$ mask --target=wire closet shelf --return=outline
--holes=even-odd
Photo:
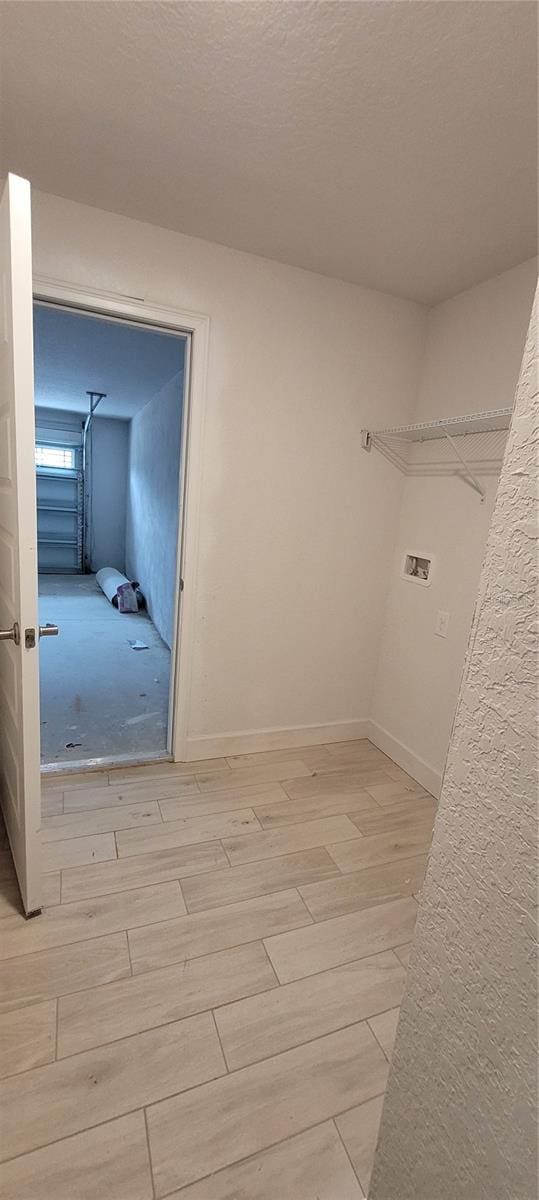
[[[478,480],[481,475],[495,474],[500,469],[512,413],[511,407],[462,416],[438,419],[433,421],[374,431],[363,429],[361,435],[362,448],[368,452],[374,447],[407,476],[443,475],[457,475],[477,492],[483,501],[486,491]],[[424,446],[433,442],[439,442],[438,448]],[[457,438],[467,438],[466,442],[458,446]],[[420,447],[414,452],[413,445]]]

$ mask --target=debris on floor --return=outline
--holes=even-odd
[[[128,639],[129,644],[133,650],[144,650],[149,648],[147,644],[138,639],[134,640]]]
[[[138,724],[144,721],[160,716],[159,710],[154,712],[144,713],[127,719],[125,723],[128,725],[133,725]]]
[[[81,743],[70,742],[65,744],[65,748],[67,749],[71,749],[79,747],[83,746],[82,745],[82,743]]]

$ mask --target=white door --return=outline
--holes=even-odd
[[[5,183],[0,206],[0,554],[0,798],[25,912],[29,915],[41,909],[40,812],[40,749],[37,602],[37,564],[34,429],[31,226],[30,186],[27,181],[11,174]]]

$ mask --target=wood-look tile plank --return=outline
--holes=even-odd
[[[163,1024],[170,1023],[242,997],[277,987],[277,981],[261,942],[253,943],[180,963],[118,982],[60,998],[58,1013],[58,1058],[92,1048]],[[405,976],[404,970],[394,958],[394,970]],[[388,999],[388,1004],[400,1002],[400,996]]]
[[[41,812],[42,818],[55,816],[63,813],[63,791],[42,791],[41,800]]]
[[[427,797],[433,799],[427,791],[418,784],[410,779],[407,784],[389,779],[384,782],[374,783],[366,786],[366,789],[379,804],[384,806],[387,805],[395,806],[398,802],[409,802],[411,797]]]
[[[189,879],[182,877],[182,890],[189,913],[294,887],[301,884],[338,875],[338,869],[325,848],[316,848],[251,864],[230,868],[225,871],[215,871]]]
[[[178,1096],[150,1107],[147,1113],[150,1144],[157,1196],[162,1198],[175,1188],[180,1188],[324,1120],[381,1092],[385,1086],[388,1064],[372,1033],[363,1023],[248,1067],[192,1091],[186,1096]]]
[[[170,762],[152,763],[122,768],[114,768],[109,773],[109,782],[111,787],[121,784],[144,779],[173,779],[179,776],[192,776],[199,772],[207,773],[220,772],[227,769],[227,761],[225,757],[187,762]]]
[[[259,802],[253,805],[256,814],[263,828],[267,830],[295,824],[320,817],[362,813],[375,815],[383,815],[378,804],[364,791],[339,795],[324,795],[294,800],[282,798],[281,802]]]
[[[255,804],[262,803],[268,805],[286,800],[286,796],[279,783],[264,784],[243,786],[204,795],[200,793],[195,797],[184,799],[165,798],[158,802],[164,822],[193,817],[210,815],[230,811],[235,811],[245,808],[252,808]]]
[[[0,1015],[0,1078],[51,1062],[55,1056],[56,1018],[56,1000],[51,1000],[41,1003],[4,1013]]]
[[[436,813],[436,807],[433,800],[429,797],[414,797],[410,800],[396,805],[382,807],[377,805],[377,811],[350,813],[350,818],[362,834],[367,835],[407,829],[420,822],[433,826]]]
[[[330,880],[300,886],[299,891],[315,921],[321,921],[414,894],[426,871],[427,857],[423,855],[412,859],[402,860],[356,871]]]
[[[180,846],[187,846],[252,831],[260,831],[260,825],[252,809],[247,808],[213,815],[192,817],[160,824],[149,829],[137,829],[121,830],[117,833],[116,840],[119,859]]]
[[[363,1192],[355,1176],[341,1141],[332,1122],[327,1122],[222,1170],[175,1193],[168,1200],[362,1200]]]
[[[60,903],[61,895],[61,874],[59,870],[56,872],[50,872],[42,876],[42,903],[44,908]]]
[[[110,832],[127,828],[136,828],[163,823],[157,801],[149,802],[140,801],[135,804],[58,814],[42,820],[42,843],[46,843],[86,835]]]
[[[407,774],[404,770],[391,760],[388,761],[387,768],[387,773],[392,780],[400,782],[407,788],[412,788],[423,787],[411,775]]]
[[[217,1009],[215,1016],[223,1050],[230,1070],[235,1070],[362,1020],[401,1002],[407,973],[391,951],[362,959],[280,987],[273,991],[239,1000]]]
[[[130,974],[130,968],[126,933],[112,935],[6,960],[0,972],[0,1012],[32,1004],[73,991],[122,978]]]
[[[244,836],[222,838],[223,846],[232,866],[278,857],[283,855],[330,844],[342,840],[357,838],[358,832],[357,828],[346,815],[316,819],[292,825],[285,828],[256,833],[252,832]]]
[[[337,1117],[336,1124],[347,1150],[362,1187],[366,1196],[368,1192],[384,1100],[384,1096],[379,1096]]]
[[[64,812],[74,812],[113,806],[128,805],[141,801],[145,803],[167,798],[187,798],[199,796],[200,791],[193,777],[177,777],[172,779],[135,781],[109,788],[83,788],[64,792]]]
[[[286,779],[298,779],[305,776],[310,777],[313,773],[301,760],[291,756],[289,760],[257,766],[241,768],[241,781],[243,786],[265,782],[276,782]],[[199,786],[202,792],[211,792],[230,788],[233,784],[232,776],[236,774],[228,767],[227,771],[211,773],[198,773],[196,777]]]
[[[45,910],[39,919],[28,921],[18,913],[3,921],[0,936],[0,959],[12,958],[133,928],[171,919],[185,914],[186,910],[178,881],[170,882],[97,897],[92,899],[56,905]]]
[[[195,958],[311,923],[312,918],[295,890],[288,890],[231,904],[130,931],[128,936],[133,972],[148,971],[167,964]]]
[[[42,791],[55,791],[69,789],[93,787],[107,787],[109,782],[109,775],[107,770],[90,770],[80,772],[64,771],[53,773],[41,773],[41,785]]]
[[[290,799],[302,799],[308,797],[322,795],[339,795],[362,790],[369,790],[367,785],[378,782],[386,778],[385,773],[377,768],[361,770],[354,767],[350,768],[339,768],[332,771],[319,772],[307,778],[289,778],[285,780],[281,780],[282,786]]]
[[[220,867],[230,869],[222,847],[216,842],[207,842],[193,846],[173,848],[131,858],[64,870],[62,877],[62,899],[64,903],[78,899],[83,899],[118,891],[141,887],[173,879],[179,879],[198,872],[204,872]]]
[[[369,1023],[372,1030],[388,1059],[391,1059],[394,1044],[396,1035],[400,1009],[398,1006],[388,1011],[370,1018]]]
[[[414,857],[425,853],[429,849],[432,836],[432,827],[430,821],[417,821],[411,828],[394,832],[364,836],[355,841],[339,842],[328,847],[330,853],[343,873],[381,864]]]
[[[369,763],[377,762],[384,767],[392,761],[371,742],[366,739],[356,741],[333,743],[326,743],[325,748],[329,756],[334,760],[340,761],[344,764],[349,764],[365,762]]]
[[[309,926],[293,931],[264,939],[264,943],[280,982],[287,983],[348,962],[395,947],[409,941],[413,933],[417,912],[417,904],[412,898],[405,898]]]
[[[410,942],[406,944],[395,948],[394,952],[397,956],[405,968],[408,968],[411,950],[413,942]]]
[[[139,1111],[98,1126],[12,1160],[4,1164],[0,1173],[0,1200],[152,1200],[153,1194],[144,1116],[143,1112]]]
[[[226,760],[228,765],[235,770],[240,770],[248,766],[262,766],[273,763],[288,762],[292,759],[300,761],[311,770],[320,769],[332,762],[324,745],[297,749],[290,748],[278,750],[271,750],[262,752],[228,756]]]
[[[0,1104],[3,1115],[0,1154],[3,1160],[32,1151],[63,1136],[67,1136],[195,1086],[225,1073],[225,1066],[211,1014],[202,1014],[87,1051],[7,1079],[0,1084]]]
[[[42,847],[42,868],[45,872],[94,863],[99,863],[116,858],[116,846],[113,832],[104,834],[95,834],[46,843]]]

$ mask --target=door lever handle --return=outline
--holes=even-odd
[[[59,627],[52,623],[48,623],[43,626],[38,626],[39,637],[58,636],[59,632]]]
[[[15,621],[11,629],[0,630],[0,640],[12,640],[18,646],[20,642],[20,629],[18,623]]]

